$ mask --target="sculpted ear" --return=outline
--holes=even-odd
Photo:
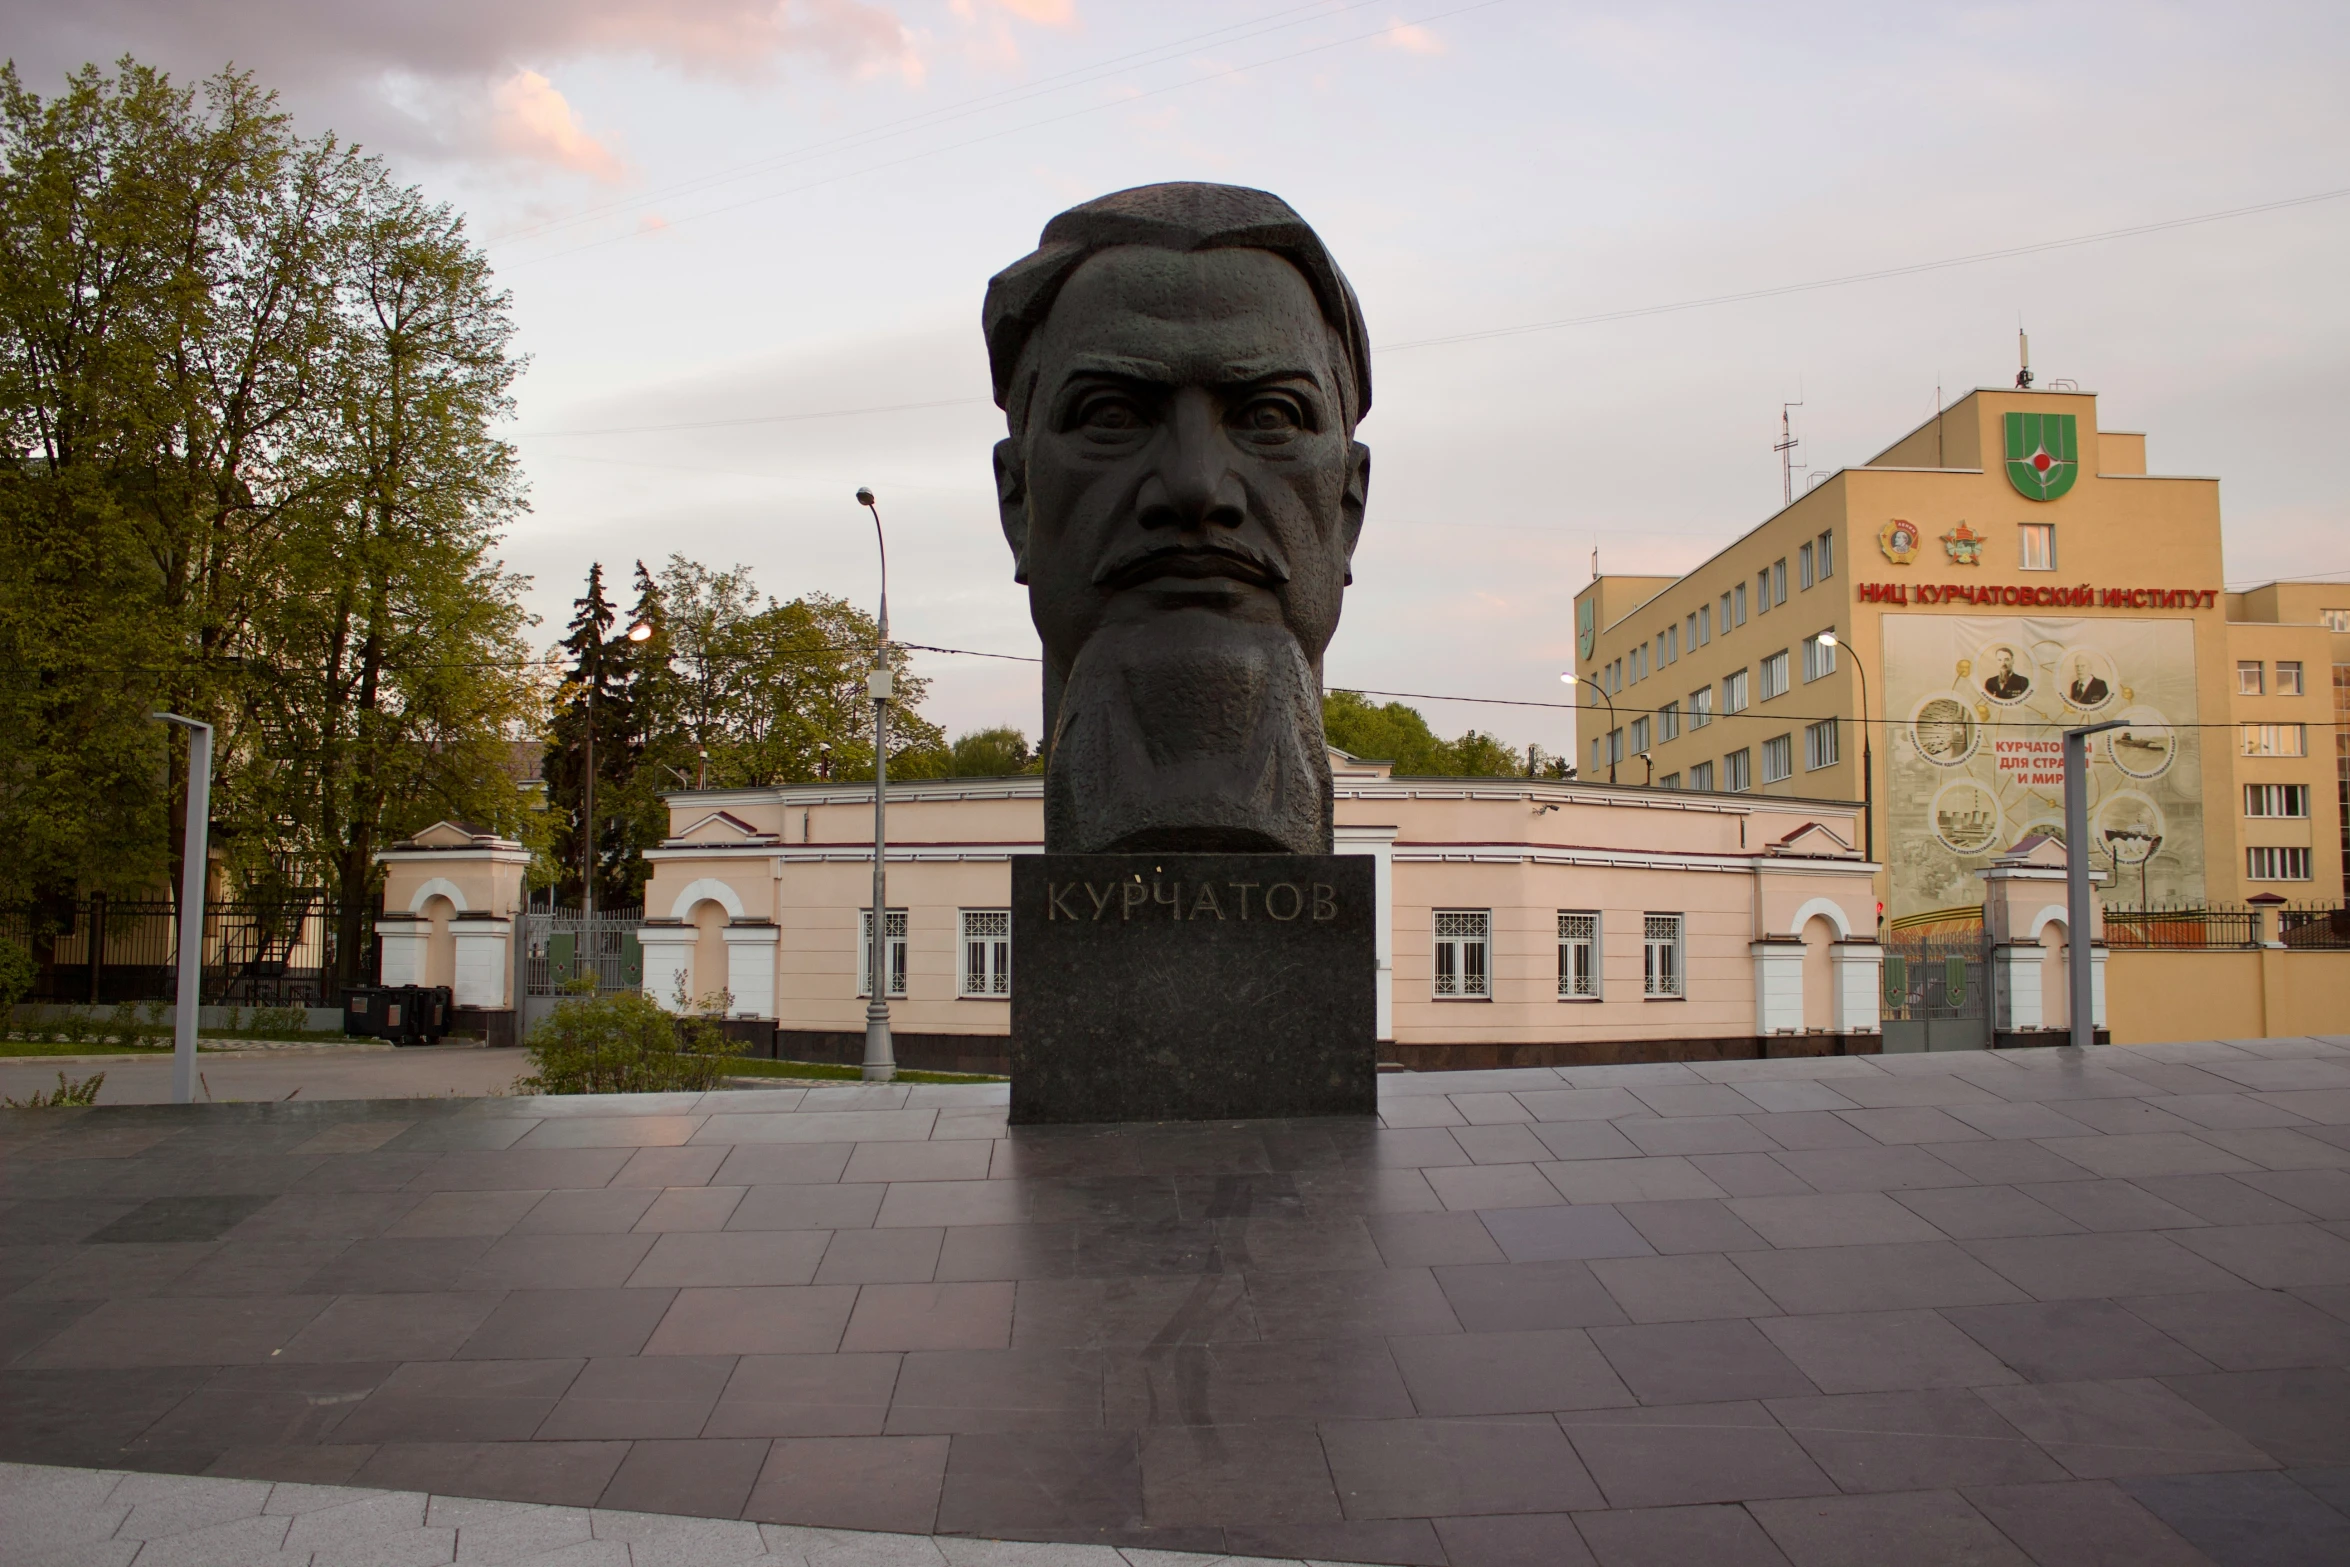
[[[1351,559],[1358,543],[1365,515],[1370,474],[1371,454],[1361,442],[1352,442],[1348,454],[1347,479],[1341,502],[1341,517],[1344,551],[1349,564],[1345,579],[1347,585],[1352,585]]]
[[[1002,530],[1015,558],[1015,582],[1024,585],[1028,582],[1027,542],[1028,522],[1025,506],[1025,478],[1018,450],[1013,440],[1008,438],[997,443],[993,449],[993,460]]]

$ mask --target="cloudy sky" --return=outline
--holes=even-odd
[[[72,64],[128,52],[187,74],[235,60],[277,87],[304,127],[358,137],[467,214],[511,290],[530,366],[516,423],[535,505],[508,545],[554,638],[589,560],[748,562],[768,590],[873,597],[873,541],[852,490],[877,489],[893,541],[893,629],[911,641],[1026,654],[1035,644],[994,520],[987,452],[999,434],[976,323],[983,284],[1060,208],[1113,188],[1182,177],[1256,184],[1284,194],[1326,237],[1363,296],[1377,352],[1376,485],[1332,683],[1550,701],[1571,655],[1571,598],[1590,570],[1680,571],[1777,508],[1780,404],[1793,400],[1805,472],[1862,462],[1962,388],[2011,380],[2018,319],[2031,328],[2036,370],[2100,392],[2106,427],[2147,430],[2154,471],[2221,475],[2231,581],[2350,570],[2340,421],[2350,401],[2349,199],[2326,200],[2084,245],[1701,308],[1633,312],[2304,198],[2350,187],[2350,11],[2323,4],[1591,5],[1548,0],[1198,0],[1182,7],[1057,0],[0,0],[6,50],[43,92]],[[1035,730],[1033,666],[932,657],[933,715],[954,730],[1005,720]],[[1440,730],[1477,725],[1563,750],[1567,714],[1426,704]],[[1447,342],[1436,339],[1620,313],[1622,318]]]

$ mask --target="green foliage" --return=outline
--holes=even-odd
[[[518,1092],[543,1094],[608,1093],[706,1090],[714,1085],[746,1047],[726,1037],[715,1023],[705,1018],[674,1016],[640,993],[624,991],[565,1000],[533,1030],[527,1045],[536,1071],[516,1084]]]
[[[0,939],[0,1020],[4,1020],[12,1014],[14,1006],[30,993],[38,980],[38,968],[28,950],[11,940]]]
[[[1526,776],[1528,759],[1493,735],[1470,729],[1454,742],[1436,737],[1421,712],[1397,700],[1377,705],[1356,691],[1334,690],[1323,696],[1325,733],[1330,744],[1358,757],[1390,761],[1397,776]]]
[[[326,882],[355,911],[373,888],[378,847],[443,815],[517,832],[525,816],[506,764],[508,738],[538,724],[519,586],[490,553],[522,499],[513,451],[487,432],[507,415],[515,373],[508,306],[459,220],[331,136],[303,139],[253,78],[230,70],[191,88],[126,58],[110,73],[85,67],[47,101],[0,68],[0,734],[1,899],[63,889],[145,889],[173,877],[185,755],[146,714],[167,708],[215,723],[214,841],[243,885]],[[354,924],[338,944],[354,961],[361,946]]]
[[[11,1097],[0,1097],[0,1109],[34,1109],[93,1105],[105,1079],[105,1073],[101,1072],[81,1081],[69,1081],[63,1072],[57,1075],[58,1087],[53,1091],[36,1093],[22,1100]]]
[[[1041,762],[1031,750],[1025,735],[1020,729],[1004,726],[967,732],[957,738],[949,749],[943,770],[936,776],[957,777],[997,777],[1018,775],[1039,770]]]

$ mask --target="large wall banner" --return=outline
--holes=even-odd
[[[2027,834],[2063,837],[2062,730],[2120,718],[2128,726],[2091,737],[2089,814],[2092,866],[2112,874],[2108,899],[2199,904],[2203,899],[2203,819],[2193,623],[2186,621],[1888,615],[1881,620],[1890,736],[1885,839],[1891,845],[1889,918],[1899,930],[1978,918],[1985,886],[1976,874]]]

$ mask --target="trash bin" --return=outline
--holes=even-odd
[[[409,986],[358,987],[346,993],[344,1024],[345,1035],[377,1038],[402,1047],[435,1044],[447,1033],[453,1010],[453,991],[448,987]]]

